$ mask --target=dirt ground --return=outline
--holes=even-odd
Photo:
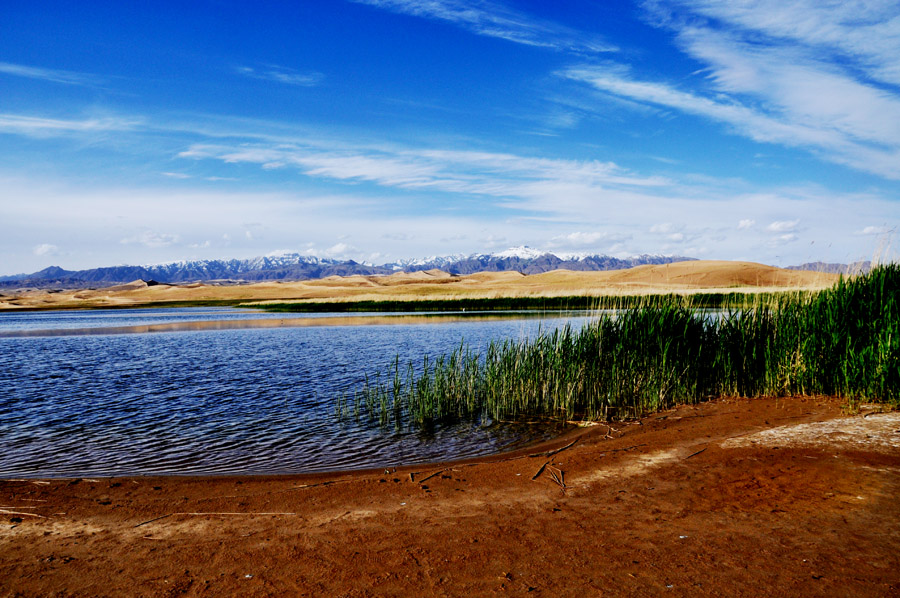
[[[721,400],[658,414],[639,423],[592,426],[542,447],[480,461],[329,475],[277,477],[76,479],[0,481],[0,596],[496,596],[900,596],[900,413],[843,415],[839,400],[820,398]]]

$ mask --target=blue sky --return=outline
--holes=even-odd
[[[842,2],[759,0],[560,1],[384,0],[249,3],[224,1],[119,3],[2,1],[0,35],[0,274],[29,272],[51,265],[75,268],[206,258],[250,257],[284,250],[380,263],[395,259],[500,250],[523,244],[554,251],[627,255],[654,253],[788,265],[817,260],[844,262],[889,254],[900,216],[900,7],[896,2]]]

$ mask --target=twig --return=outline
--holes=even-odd
[[[708,446],[702,449],[691,454],[683,458],[685,459],[682,460],[686,460],[691,458],[702,453],[707,450]]]
[[[549,461],[547,461],[540,467],[536,474],[532,477],[532,481],[536,480],[543,472],[549,463]]]
[[[304,484],[290,487],[293,489],[302,489],[315,487],[331,485],[337,483],[336,481],[327,481],[319,483],[311,484]]]
[[[541,453],[536,453],[527,455],[530,457],[549,457],[561,452],[571,447],[577,443],[580,439],[576,439],[568,444],[560,448],[553,450]]]
[[[173,514],[168,514],[164,515],[145,521],[144,521],[134,526],[134,528],[135,528],[154,522],[171,516]]]
[[[561,469],[550,466],[548,472],[553,480],[555,482],[559,485],[563,493],[567,492],[566,491],[567,487],[564,481],[564,473]]]
[[[646,446],[647,443],[642,443],[640,444],[634,445],[626,447],[614,449],[610,449],[609,452],[629,451],[629,450],[643,446]]]
[[[444,472],[452,468],[446,468],[439,470],[432,473],[426,477],[419,480],[420,484],[430,479],[435,476]]]
[[[42,518],[47,518],[38,514],[19,512],[6,510],[4,509],[0,509],[0,513],[8,515],[25,516],[29,517]]]

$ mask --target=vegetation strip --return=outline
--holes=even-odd
[[[257,304],[245,303],[238,306],[256,308],[271,312],[421,312],[444,311],[497,311],[522,310],[553,311],[619,309],[658,307],[688,301],[694,309],[716,309],[724,306],[749,305],[761,301],[770,301],[788,292],[766,293],[743,292],[727,293],[699,293],[688,295],[668,294],[591,296],[531,297],[456,298],[451,299],[429,298],[414,300],[317,301],[311,301]],[[804,291],[804,295],[813,293]]]
[[[799,292],[736,298],[737,304],[725,303],[717,314],[701,311],[691,297],[671,295],[641,298],[645,303],[612,312],[600,312],[596,320],[579,331],[566,327],[525,340],[492,342],[482,356],[462,344],[455,352],[433,359],[424,357],[420,368],[394,360],[384,376],[376,376],[350,397],[342,396],[335,403],[339,417],[371,418],[385,426],[429,426],[439,422],[466,421],[484,422],[536,418],[563,420],[629,419],[684,403],[694,403],[723,396],[778,396],[819,394],[841,396],[856,404],[863,399],[900,407],[900,266],[890,263],[852,280],[842,279],[830,289],[814,293]]]

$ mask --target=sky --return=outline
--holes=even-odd
[[[0,0],[0,275],[32,272],[54,264],[69,269],[194,259],[246,258],[286,251],[376,263],[426,256],[498,251],[520,245],[561,253],[658,254],[788,265],[892,257],[900,212],[900,8],[896,0],[650,0],[645,2],[453,0],[332,0],[289,2],[75,2]]]

